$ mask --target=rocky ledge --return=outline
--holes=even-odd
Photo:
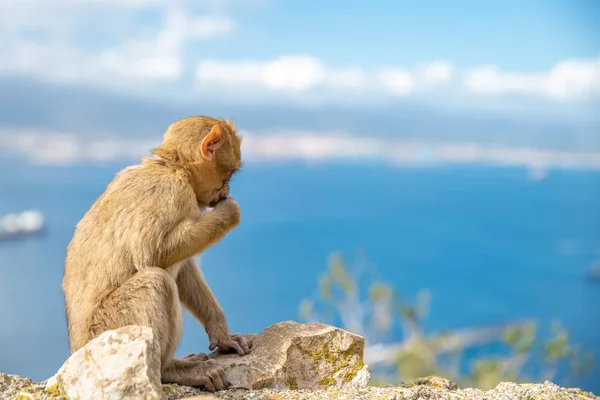
[[[183,399],[194,400],[240,400],[244,399],[261,400],[432,400],[493,400],[600,400],[599,396],[575,388],[562,388],[550,382],[539,384],[528,384],[500,383],[494,390],[484,391],[477,389],[459,389],[453,382],[437,377],[420,378],[415,383],[383,388],[370,386],[360,389],[337,390],[283,389],[261,389],[257,390],[231,389],[210,394],[200,389],[174,385],[163,385],[161,399],[166,400]],[[19,376],[0,373],[0,399],[22,400],[35,399],[69,399],[67,396],[54,389],[47,390],[45,386]],[[122,398],[137,399],[148,398],[136,395]]]
[[[562,388],[550,382],[539,384],[500,383],[494,390],[461,389],[453,382],[437,377],[422,378],[411,384],[383,388],[367,386],[370,375],[369,368],[363,363],[364,338],[344,330],[321,324],[300,324],[293,322],[282,322],[268,328],[258,335],[247,335],[253,342],[253,350],[249,355],[243,356],[222,354],[217,351],[207,356],[223,367],[231,385],[229,389],[211,394],[201,389],[171,384],[161,385],[159,377],[159,355],[150,329],[146,327],[130,326],[104,333],[70,356],[56,374],[44,382],[37,383],[27,378],[0,373],[0,399],[212,399],[267,399],[272,400],[295,399],[404,399],[408,400],[449,399],[562,399],[600,400],[596,395],[576,389]]]

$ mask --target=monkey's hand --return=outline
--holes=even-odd
[[[250,353],[250,349],[252,348],[252,342],[250,341],[240,334],[229,334],[223,337],[208,338],[210,341],[209,350],[213,351],[216,347],[222,352],[226,353],[237,352],[241,356]]]
[[[232,196],[217,203],[211,213],[216,213],[221,218],[222,218],[226,225],[230,230],[237,226],[240,222],[241,217],[241,213],[239,205]]]
[[[239,224],[241,215],[239,206],[233,198],[228,198],[219,202],[212,211],[206,213],[193,218],[187,218],[181,221],[173,230],[169,232],[163,248],[167,249],[161,261],[160,265],[169,266],[187,259],[202,252],[220,240],[229,232]]]

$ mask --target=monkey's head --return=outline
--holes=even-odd
[[[183,118],[170,125],[165,132],[161,146],[152,152],[169,164],[179,168],[183,168],[189,172],[190,182],[194,190],[199,205],[213,207],[220,201],[229,196],[229,181],[234,173],[238,171],[241,166],[241,138],[232,122],[203,116]]]

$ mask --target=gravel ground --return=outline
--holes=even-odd
[[[260,390],[250,390],[232,389],[215,393],[215,397],[209,396],[207,392],[188,387],[173,385],[163,385],[163,400],[171,400],[187,398],[206,394],[206,399],[215,398],[226,400],[240,400],[244,399],[259,400],[373,400],[460,400],[464,399],[487,400],[600,400],[599,396],[577,389],[570,388],[566,389],[549,382],[538,384],[525,384],[501,383],[494,389],[487,391],[476,389],[459,389],[456,384],[444,379],[432,377],[417,380],[414,384],[408,384],[392,387],[368,387],[364,389],[341,392],[337,391],[281,390],[264,389]],[[22,378],[18,376],[0,373],[0,399],[12,400],[20,399],[65,399],[57,394],[45,393],[43,384],[37,383],[27,378]]]

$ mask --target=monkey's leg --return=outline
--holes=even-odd
[[[180,339],[183,325],[181,305],[179,301],[178,290],[175,282],[165,270],[155,267],[146,267],[135,274],[117,289],[104,299],[91,318],[90,336],[95,337],[105,331],[129,325],[137,325],[151,327],[160,347],[161,357],[161,378],[163,382],[176,383],[194,386],[204,385],[210,390],[225,388],[226,382],[223,370],[217,367],[212,361],[199,358],[187,360],[176,360],[173,356]]]

